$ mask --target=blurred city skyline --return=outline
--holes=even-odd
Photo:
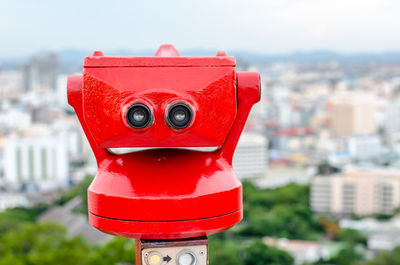
[[[220,49],[235,57],[237,71],[259,71],[261,79],[261,101],[253,107],[233,158],[234,171],[243,184],[244,219],[242,223],[228,231],[210,238],[210,264],[249,265],[253,264],[310,265],[395,265],[400,259],[400,118],[400,39],[399,0],[288,0],[274,1],[252,0],[245,1],[205,0],[138,1],[134,0],[99,1],[0,0],[0,184],[0,264],[75,264],[78,259],[81,265],[104,264],[134,264],[134,240],[113,238],[94,229],[88,223],[87,190],[98,168],[95,158],[74,111],[67,101],[67,77],[82,73],[83,58],[100,49],[107,56],[151,56],[161,44],[172,43],[183,56],[214,56]],[[142,96],[158,92],[158,85],[136,88],[133,74],[131,82],[121,95],[131,89],[143,89]],[[82,93],[86,95],[103,88],[85,85]],[[116,70],[104,68],[106,76]],[[114,92],[104,91],[112,99]],[[175,82],[184,82],[177,76]]]
[[[209,50],[223,49],[228,51],[239,50],[270,54],[317,50],[329,50],[348,53],[361,52],[379,52],[398,51],[400,46],[400,36],[394,34],[400,26],[400,22],[397,18],[400,2],[391,0],[315,1],[317,0],[283,1],[269,1],[253,0],[244,2],[222,0],[184,1],[180,0],[168,1],[116,1],[112,3],[105,1],[80,1],[74,0],[62,3],[47,0],[35,1],[17,0],[15,1],[3,1],[0,5],[0,34],[2,42],[0,58],[4,59],[22,56],[27,56],[43,51],[59,51],[63,49],[108,50],[156,50],[161,43],[172,43],[180,50],[204,49]]]

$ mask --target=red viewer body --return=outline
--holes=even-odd
[[[220,52],[214,57],[181,57],[172,45],[162,45],[153,57],[108,57],[97,51],[90,57],[85,58],[83,76],[70,76],[68,80],[68,101],[74,108],[97,159],[98,173],[89,188],[89,222],[95,227],[107,233],[127,237],[150,239],[173,239],[205,236],[225,230],[242,220],[242,187],[232,168],[232,156],[251,108],[260,98],[259,73],[236,73],[235,68],[235,59]]]

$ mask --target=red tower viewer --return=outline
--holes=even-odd
[[[120,236],[147,239],[173,239],[205,236],[225,230],[242,220],[242,187],[232,168],[232,156],[251,108],[260,99],[260,82],[258,73],[236,73],[234,58],[220,52],[214,57],[181,57],[172,45],[163,45],[153,57],[108,57],[99,52],[85,58],[83,76],[70,76],[68,80],[68,102],[73,106],[97,160],[98,172],[88,191],[89,223],[104,232]]]

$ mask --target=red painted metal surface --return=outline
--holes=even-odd
[[[75,110],[96,157],[98,165],[98,172],[88,191],[89,199],[89,220],[92,225],[105,232],[126,237],[158,239],[184,238],[202,236],[219,232],[227,229],[240,221],[242,217],[242,186],[232,170],[232,156],[251,107],[260,99],[259,73],[236,73],[234,59],[220,52],[217,57],[181,57],[173,46],[162,46],[156,53],[156,57],[106,57],[97,52],[92,56],[85,59],[83,76],[70,76],[68,82],[68,100]],[[173,129],[166,124],[165,119],[167,107],[172,103],[184,101],[191,106],[194,113],[194,119],[189,127],[179,130]],[[136,101],[147,105],[154,114],[154,123],[146,129],[133,129],[125,119],[127,109]],[[119,148],[121,147],[163,147],[118,155],[110,153],[107,148]],[[215,152],[204,152],[173,148],[176,147],[219,147]]]

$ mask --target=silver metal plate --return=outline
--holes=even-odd
[[[163,247],[147,248],[142,250],[142,264],[151,265],[179,265],[178,260],[179,255],[190,253],[189,254],[195,255],[195,259],[191,265],[207,265],[207,259],[208,254],[206,245],[197,245],[195,246],[185,246]],[[150,263],[149,259],[154,253],[158,253],[162,255],[161,262],[157,264]]]

